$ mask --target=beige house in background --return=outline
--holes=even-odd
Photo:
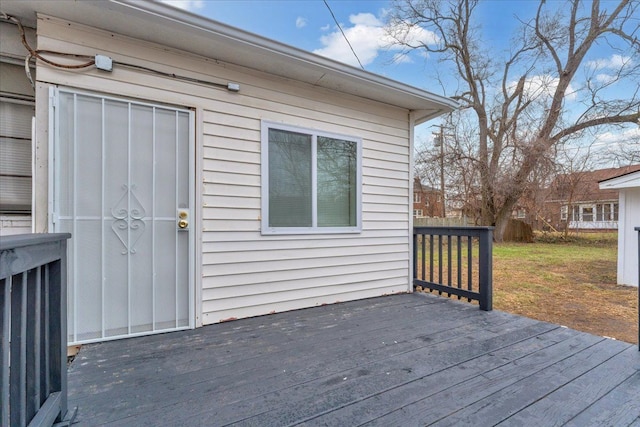
[[[413,127],[452,110],[457,105],[452,100],[152,1],[1,1],[0,10],[15,19],[1,22],[3,132],[15,131],[13,117],[31,124],[29,109],[35,107],[33,147],[29,134],[12,135],[1,143],[23,155],[20,174],[0,171],[3,183],[16,189],[28,182],[28,206],[3,212],[3,234],[25,222],[13,224],[11,218],[32,219],[34,232],[72,232],[69,248],[69,343],[84,343],[189,328],[238,318],[401,292],[411,292]],[[33,91],[23,68],[26,54],[16,22],[23,24],[30,47],[40,52],[32,71]],[[19,90],[4,85],[7,74],[20,84]]]

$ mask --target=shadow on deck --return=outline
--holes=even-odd
[[[394,426],[421,425],[541,425],[591,425],[640,426],[640,352],[633,345],[498,311],[484,312],[475,306],[424,294],[406,294],[338,304],[235,321],[192,330],[83,346],[69,370],[69,407],[79,406],[77,422],[81,425],[230,425],[272,426],[304,424],[345,426],[366,425]]]

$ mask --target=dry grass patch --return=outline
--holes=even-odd
[[[616,261],[617,251],[615,234],[587,236],[569,241],[544,239],[530,244],[503,243],[494,245],[494,308],[545,321],[556,323],[594,334],[611,337],[635,344],[638,340],[638,288],[616,285]]]

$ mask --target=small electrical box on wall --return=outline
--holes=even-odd
[[[100,70],[112,72],[113,63],[111,58],[107,56],[98,54],[96,54],[94,59],[96,68]]]

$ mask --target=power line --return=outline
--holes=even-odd
[[[348,39],[341,26],[337,20],[334,14],[327,1],[328,0],[323,0],[324,3],[333,18],[334,21],[338,27],[348,45],[358,62],[360,66],[364,71],[365,69],[356,53]]]

